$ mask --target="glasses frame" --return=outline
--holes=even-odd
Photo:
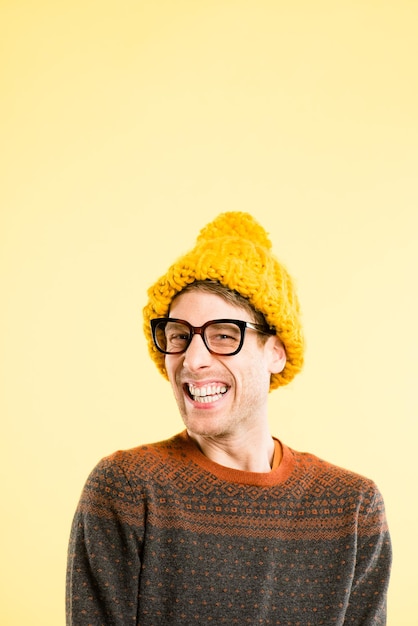
[[[232,356],[237,354],[242,348],[244,342],[246,329],[248,328],[260,333],[268,335],[275,335],[276,331],[268,326],[235,319],[222,319],[210,320],[201,326],[195,327],[185,320],[174,318],[164,317],[150,320],[150,322],[154,344],[158,351],[167,355],[176,355],[185,353],[190,345],[194,335],[200,335],[205,346],[210,353],[217,356]],[[215,351],[210,348],[206,340],[205,331],[208,326],[218,323],[231,323],[235,324],[239,327],[241,334],[240,342],[238,348],[229,353],[220,353]],[[168,351],[164,350],[158,345],[156,336],[157,326],[162,323],[167,323],[174,322],[184,324],[190,331],[190,337],[184,349],[177,351]]]

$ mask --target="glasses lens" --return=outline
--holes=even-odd
[[[155,331],[155,339],[158,347],[163,351],[167,353],[179,353],[187,349],[190,339],[190,329],[185,325],[181,323],[164,321],[157,324]]]
[[[218,354],[222,354],[227,355],[233,353],[239,349],[242,339],[242,332],[240,327],[236,324],[232,322],[216,322],[208,325],[205,330],[205,338],[209,349]]]

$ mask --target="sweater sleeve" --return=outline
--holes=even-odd
[[[366,497],[360,508],[358,522],[358,533],[357,554],[354,578],[351,589],[349,603],[345,617],[344,624],[352,624],[358,626],[384,626],[386,622],[387,589],[389,580],[392,557],[391,543],[382,496],[374,485],[373,492],[370,497]]]
[[[66,607],[67,617],[66,626],[125,626],[136,624],[138,589],[144,521],[144,500],[135,495],[124,472],[115,461],[114,456],[101,461],[91,473],[84,488],[75,514],[71,531],[68,554]]]

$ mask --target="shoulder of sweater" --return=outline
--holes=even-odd
[[[294,456],[296,469],[296,473],[305,474],[310,482],[325,486],[331,486],[334,488],[339,485],[342,493],[348,490],[353,492],[374,494],[378,493],[378,488],[373,480],[352,470],[339,466],[308,452],[299,452],[289,448],[290,453]]]
[[[118,450],[100,460],[97,467],[103,470],[111,470],[118,467],[126,471],[127,470],[135,471],[139,467],[144,467],[149,462],[153,461],[153,465],[159,459],[163,460],[172,457],[187,457],[187,453],[185,449],[187,446],[187,440],[181,433],[166,440],[144,444],[128,449],[122,450]]]

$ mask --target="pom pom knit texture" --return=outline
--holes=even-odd
[[[272,245],[265,231],[248,213],[238,212],[221,213],[217,218],[202,229],[192,250],[178,259],[169,269],[148,291],[148,303],[144,309],[144,331],[147,339],[150,354],[162,374],[167,378],[164,355],[157,350],[153,344],[150,326],[150,319],[168,316],[172,299],[188,285],[199,280],[214,280],[231,290],[235,290],[249,301],[252,306],[263,314],[268,325],[275,329],[286,349],[287,361],[283,371],[272,375],[270,389],[274,389],[290,382],[301,369],[303,364],[304,342],[300,318],[300,307],[292,279],[285,268],[271,252]]]

